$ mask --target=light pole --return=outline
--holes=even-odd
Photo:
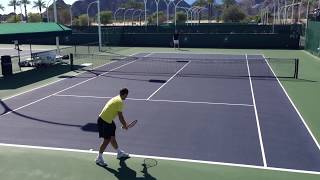
[[[284,24],[286,24],[287,18],[287,0],[285,0],[285,7],[284,11],[285,17]]]
[[[144,0],[145,10],[145,20],[144,25],[147,25],[147,0]]]
[[[169,10],[170,4],[174,1],[170,0],[164,0],[165,4],[166,2],[167,10],[166,14],[167,12],[167,23],[169,23]]]
[[[297,2],[299,3],[295,3],[283,6],[282,8],[281,6],[280,13],[281,14],[283,14],[282,17],[285,18],[284,23],[286,24],[288,16],[287,10],[288,11],[291,6],[293,11],[294,10],[294,6],[299,5],[300,7],[301,3],[302,2]],[[282,9],[284,9],[284,13],[281,13]],[[308,13],[308,7],[307,9],[307,15]],[[280,16],[281,18],[281,15]],[[292,17],[293,19],[293,16]]]
[[[56,0],[54,0],[54,15],[55,23],[58,23],[57,14]],[[59,41],[59,36],[56,36],[56,42],[57,50],[58,54],[60,54]]]
[[[275,0],[273,0],[273,16],[272,29],[272,33],[274,33],[274,27],[275,23],[276,11]]]
[[[156,5],[157,17],[157,27],[159,24],[158,14],[159,4],[160,0],[155,0]]]
[[[89,4],[87,8],[88,25],[89,27],[90,22],[89,24],[90,20],[89,22],[89,15],[88,11],[91,5],[95,3],[97,3],[98,15],[97,13],[98,18],[97,16],[98,25],[98,29],[99,45],[99,50],[100,52],[102,48],[102,44],[101,29],[101,19],[100,15],[101,17],[100,10],[100,0],[96,0],[98,1],[95,1]]]
[[[280,25],[280,18],[279,20],[280,14],[280,0],[277,0],[277,16],[278,16],[277,20]]]
[[[116,16],[117,12],[121,10],[125,10],[125,8],[119,8],[115,11],[114,16],[114,22],[116,22]]]
[[[294,12],[294,5],[293,5],[291,9],[292,9],[291,16],[291,24],[293,24]],[[293,0],[292,4],[296,4],[295,3],[295,0]]]
[[[99,42],[99,51],[101,51],[102,47],[102,43],[101,28],[101,19],[100,4],[100,0],[98,0],[98,28]]]
[[[49,0],[46,7],[47,11],[47,22],[51,21],[49,19],[49,2],[50,4],[51,0]]]
[[[134,10],[135,9],[131,8],[124,11],[124,20],[122,21],[124,21],[123,25],[125,25],[125,17],[127,12],[130,11]]]
[[[98,1],[93,1],[95,2],[92,2],[88,5],[87,10],[87,16],[88,26],[90,26],[89,13],[90,12],[88,12],[91,5],[95,3],[99,4],[98,3]]]

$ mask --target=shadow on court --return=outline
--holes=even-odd
[[[0,107],[1,105],[4,109],[4,111],[2,112],[0,112],[0,116],[7,115],[5,114],[11,113],[19,116],[25,119],[26,119],[39,122],[41,123],[45,123],[53,125],[67,126],[72,127],[82,128],[81,129],[85,126],[80,125],[72,124],[63,123],[55,122],[50,121],[36,118],[26,115],[19,113],[16,111],[15,111],[8,106],[4,102],[0,100]]]
[[[84,125],[74,124],[63,123],[46,120],[41,119],[29,116],[18,112],[9,107],[5,102],[0,99],[0,106],[3,107],[3,111],[0,111],[0,117],[9,113],[11,113],[19,116],[27,120],[35,121],[40,123],[44,123],[52,125],[64,126],[71,127],[79,128],[84,131],[93,132],[98,132],[97,125],[96,123],[88,123]]]
[[[71,71],[70,67],[71,66],[67,65],[58,64],[50,67],[35,68],[31,70],[19,72],[7,77],[0,76],[0,90],[13,89],[15,89],[41,81],[48,79],[52,77],[58,76],[60,75]]]
[[[119,163],[120,166],[121,167],[116,170],[111,168],[107,166],[99,166],[103,168],[114,175],[118,180],[155,180],[157,179],[150,174],[149,174],[148,170],[148,166],[144,163],[142,164],[142,168],[141,172],[143,173],[143,177],[137,177],[137,172],[127,166],[126,161],[128,158],[126,159],[121,159]]]

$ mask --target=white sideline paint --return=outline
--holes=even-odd
[[[217,165],[233,167],[237,167],[255,169],[271,171],[289,172],[294,173],[309,174],[320,175],[320,172],[314,171],[299,170],[293,169],[280,168],[268,167],[259,166],[253,165],[239,164],[220,162],[207,161],[197,160],[188,159],[176,158],[165,157],[155,156],[150,156],[142,155],[130,154],[131,157],[140,158],[151,158],[161,160],[173,161],[184,162],[193,163],[206,164]],[[64,148],[46,147],[40,146],[22,145],[14,144],[0,143],[0,146],[7,147],[24,148],[28,149],[45,150],[53,151],[72,152],[82,153],[93,154],[97,154],[98,152],[99,151],[88,150],[72,149]],[[116,153],[107,152],[103,153],[112,156],[116,156]]]
[[[320,154],[320,147],[319,143],[310,129],[303,117],[296,106],[295,105],[290,97],[283,86],[278,78],[270,65],[267,60],[265,56],[263,54],[263,57],[273,74],[276,78],[283,91],[289,100],[291,104],[294,108],[296,112],[300,118],[304,125],[308,131],[308,132],[312,138],[317,147],[319,151],[319,156]]]
[[[249,65],[248,60],[247,54],[245,54],[246,59],[247,67],[249,78],[251,91],[253,104],[254,105],[254,109],[255,113],[256,121],[258,132],[259,139],[261,152],[262,154],[263,163],[264,167],[267,167],[267,165],[265,153],[263,141],[261,131],[259,119],[258,113],[257,111],[255,97],[253,88],[252,83],[250,69]]]

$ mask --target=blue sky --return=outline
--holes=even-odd
[[[11,7],[7,6],[9,1],[10,0],[0,0],[0,4],[5,7],[5,11],[4,12],[0,11],[0,14],[6,14],[12,12],[13,12],[13,7]],[[38,9],[34,8],[32,8],[33,4],[32,6],[33,2],[31,5],[27,6],[28,10],[28,12],[38,12]],[[71,4],[77,0],[64,0],[65,3],[70,4]],[[190,4],[194,2],[196,0],[184,0]],[[46,3],[50,1],[50,5],[53,1],[54,0],[44,0]],[[20,13],[20,7],[17,8],[17,13]],[[29,0],[32,2],[35,0]],[[23,6],[22,8],[22,9],[24,13]],[[218,0],[216,1],[221,1],[219,0]]]

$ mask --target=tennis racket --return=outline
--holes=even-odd
[[[135,121],[130,122],[127,126],[128,129],[133,127],[134,125],[135,127],[135,123],[136,124],[138,120],[133,120]],[[124,128],[122,125],[122,130]]]

